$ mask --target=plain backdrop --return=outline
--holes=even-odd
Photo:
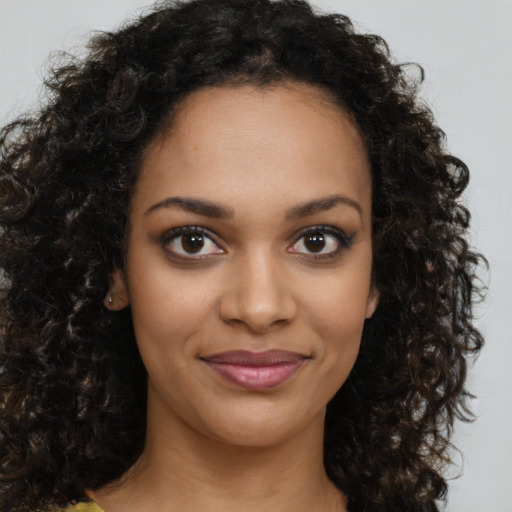
[[[449,150],[468,164],[473,174],[466,200],[473,213],[473,242],[484,252],[490,264],[488,303],[479,309],[478,323],[487,338],[487,344],[470,375],[470,388],[477,397],[473,405],[479,419],[472,424],[458,424],[455,441],[463,455],[455,457],[460,464],[450,474],[463,473],[460,477],[451,481],[447,512],[512,512],[512,427],[512,302],[509,295],[512,285],[512,207],[509,198],[512,192],[512,30],[512,0],[315,0],[315,6],[349,15],[363,32],[371,32],[384,36],[399,62],[415,61],[424,67],[426,75],[423,91],[447,137]],[[37,103],[50,52],[63,49],[76,54],[92,29],[109,30],[150,4],[150,0],[0,0],[0,125]]]

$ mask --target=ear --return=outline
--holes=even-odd
[[[127,289],[122,270],[117,268],[111,272],[109,281],[110,281],[109,291],[103,301],[105,308],[111,311],[118,311],[126,307],[129,303],[129,298]]]
[[[366,319],[371,318],[377,307],[379,302],[380,293],[376,286],[372,283],[370,290],[367,302],[366,313]]]

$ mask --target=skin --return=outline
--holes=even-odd
[[[131,206],[126,269],[113,272],[106,307],[116,311],[130,304],[139,349],[148,372],[147,440],[142,457],[118,484],[90,495],[108,512],[161,511],[346,511],[344,497],[327,478],[323,465],[322,441],[325,405],[345,381],[356,360],[365,319],[370,317],[378,304],[378,293],[372,285],[371,178],[362,136],[348,114],[332,104],[322,90],[304,84],[286,83],[272,87],[241,86],[209,88],[194,93],[182,102],[169,126],[148,146]],[[293,377],[270,389],[248,390],[221,377],[200,359],[213,353],[240,349],[258,352],[269,349],[289,350],[308,357]],[[205,230],[203,249],[194,255],[182,248],[183,235],[172,231],[183,226],[199,226]],[[303,230],[316,225],[325,243],[319,252],[311,251]],[[192,198],[214,203],[230,216],[215,217],[187,202]]]

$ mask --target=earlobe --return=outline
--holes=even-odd
[[[368,298],[367,304],[366,315],[366,319],[371,318],[377,307],[379,302],[380,297],[380,293],[376,286],[372,284]]]
[[[122,270],[117,268],[110,273],[110,286],[106,296],[103,301],[105,308],[111,311],[118,311],[126,307],[129,303],[129,297]]]

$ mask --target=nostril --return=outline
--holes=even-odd
[[[254,333],[263,333],[286,326],[291,322],[292,318],[277,318],[274,316],[242,314],[237,317],[231,317],[221,316],[222,320],[227,324],[233,327],[244,328]]]

